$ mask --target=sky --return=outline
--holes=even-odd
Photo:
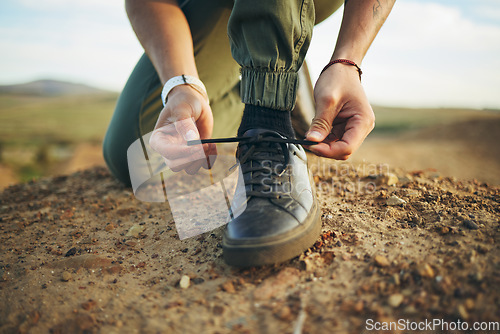
[[[498,0],[433,0],[397,0],[392,12],[367,54],[362,64],[364,88],[371,102],[378,105],[420,107],[459,107],[500,109],[500,4]],[[0,6],[0,84],[9,84],[49,78],[76,82],[116,91],[120,91],[143,51],[130,26],[124,9],[123,0],[1,0]],[[314,84],[322,68],[330,59],[342,17],[340,10],[315,28],[307,59]]]

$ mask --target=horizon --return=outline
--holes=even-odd
[[[489,112],[500,112],[500,108],[476,108],[472,107],[452,106],[434,106],[426,107],[413,106],[401,105],[386,105],[374,103],[370,103],[373,108],[395,109],[404,110],[455,110],[471,110]],[[102,93],[116,94],[118,95],[122,92],[115,90],[110,90],[105,88],[101,88],[96,86],[82,82],[63,80],[56,79],[50,78],[41,78],[30,81],[10,84],[5,84],[1,83],[0,88],[10,87],[17,86],[22,86],[35,83],[44,82],[54,82],[62,84],[85,86],[87,88],[89,88],[102,91]],[[4,94],[23,95],[23,93],[16,93],[4,92],[0,91],[0,95]],[[47,95],[47,97],[59,97],[66,96],[66,94],[59,95]]]
[[[500,109],[500,97],[496,90],[500,85],[500,43],[492,42],[500,40],[500,4],[490,0],[479,0],[473,4],[464,0],[452,2],[441,0],[408,1],[396,1],[394,9],[375,40],[363,62],[363,83],[369,99],[373,105],[448,108]],[[122,2],[117,0],[106,2],[77,0],[70,4],[62,0],[51,0],[43,5],[34,0],[7,0],[0,4],[0,28],[4,37],[0,42],[3,50],[7,50],[0,55],[1,85],[13,84],[45,79],[58,80],[83,84],[102,89],[119,92],[143,51],[128,22]],[[329,61],[342,16],[341,9],[316,27],[307,58],[313,85],[322,67]],[[330,37],[335,30],[335,38]]]

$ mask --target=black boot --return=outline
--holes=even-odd
[[[223,241],[224,258],[227,263],[234,266],[257,266],[282,262],[297,256],[314,244],[321,231],[320,211],[314,190],[314,186],[307,168],[307,159],[304,149],[299,145],[288,143],[276,142],[276,139],[286,139],[277,132],[263,129],[252,129],[245,132],[242,136],[253,138],[238,144],[237,157],[241,165],[244,179],[247,198],[246,208],[244,212],[229,222],[227,226]]]

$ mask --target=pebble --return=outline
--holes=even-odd
[[[192,282],[197,285],[203,283],[205,280],[203,278],[197,277],[193,279]]]
[[[466,298],[465,304],[464,304],[467,310],[473,310],[475,306],[475,303],[473,299],[469,298],[467,300]]]
[[[392,280],[395,285],[400,285],[400,279],[399,275],[395,273],[395,274],[392,275]]]
[[[77,251],[76,247],[74,247],[70,249],[66,252],[65,257],[75,256],[73,255],[75,255]]]
[[[90,299],[87,301],[82,303],[81,305],[84,310],[89,310],[94,308],[97,304],[98,303],[94,300]]]
[[[225,292],[231,293],[235,293],[236,291],[235,289],[232,281],[229,280],[225,282],[221,285],[221,287]]]
[[[107,232],[111,231],[116,228],[116,225],[113,223],[108,223],[105,228],[105,229]]]
[[[353,309],[356,313],[360,313],[362,312],[364,308],[364,304],[362,300],[359,300],[358,302],[354,304]]]
[[[463,225],[467,228],[472,230],[476,230],[479,229],[479,226],[474,222],[468,219],[467,219],[463,221]]]
[[[144,225],[134,224],[129,230],[125,236],[128,237],[133,237],[137,238],[141,232],[142,233],[145,230],[145,226]]]
[[[219,305],[215,305],[212,310],[215,315],[222,315],[224,311],[224,307]]]
[[[276,316],[280,319],[284,321],[292,321],[294,320],[294,316],[292,311],[289,306],[286,306],[286,305],[282,307],[276,312]]]
[[[469,315],[463,304],[459,305],[457,309],[458,313],[463,320],[467,320],[469,317]]]
[[[386,200],[386,204],[389,206],[393,206],[402,205],[406,203],[406,201],[394,195],[392,195]]]
[[[402,176],[404,177],[399,178],[399,183],[403,185],[405,185],[412,182],[413,181],[411,177],[407,176]]]
[[[395,185],[398,183],[399,179],[395,174],[391,173],[387,173],[387,174],[378,175],[376,178],[376,183],[379,185],[386,185],[390,186]]]
[[[390,264],[389,260],[385,257],[381,255],[376,255],[374,258],[375,264],[379,267],[386,267],[390,265]]]
[[[404,310],[404,313],[407,314],[417,314],[418,312],[418,310],[412,305],[407,306]]]
[[[432,278],[434,278],[435,274],[433,269],[432,268],[429,264],[425,263],[418,269],[419,274],[423,277]]]
[[[388,303],[391,307],[395,308],[399,307],[402,302],[404,298],[404,296],[403,295],[398,293],[399,294],[392,294],[388,299]]]
[[[180,280],[179,283],[179,287],[182,289],[187,289],[190,285],[190,277],[186,275],[183,275]]]
[[[67,282],[71,280],[72,278],[72,276],[70,272],[66,271],[65,270],[62,274],[61,279],[62,281]]]

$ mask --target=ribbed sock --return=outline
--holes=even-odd
[[[294,138],[295,136],[291,121],[291,112],[289,111],[277,110],[264,107],[246,104],[240,126],[238,130],[238,136],[242,136],[244,132],[250,129],[261,128],[275,131],[288,138]]]

